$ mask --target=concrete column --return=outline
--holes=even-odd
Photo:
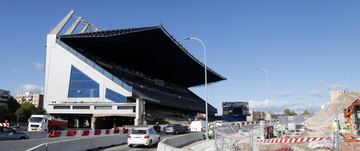
[[[144,123],[144,110],[145,108],[144,101],[140,100],[141,99],[136,99],[136,114],[135,118],[134,123],[135,126],[139,125],[143,125]]]
[[[91,129],[95,130],[93,129],[95,129],[95,124],[96,118],[95,117],[91,117]]]

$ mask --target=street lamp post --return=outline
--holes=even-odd
[[[259,70],[263,71],[266,78],[267,86],[267,90],[268,96],[269,105],[268,108],[269,106],[268,110],[269,108],[269,112],[271,115],[271,107],[270,92],[270,87],[269,80],[268,71],[264,68],[256,68]]]
[[[208,140],[208,96],[207,79],[207,62],[206,47],[202,40],[198,39],[200,38],[192,37],[188,37],[184,39],[187,40],[195,40],[201,43],[202,46],[204,51],[204,68],[205,72],[204,76],[205,82],[205,108],[206,124],[206,140]]]

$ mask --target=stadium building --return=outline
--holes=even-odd
[[[187,88],[204,84],[204,65],[195,58],[168,33],[162,25],[149,27],[108,30],[104,30],[85,21],[80,17],[74,17],[74,11],[70,11],[47,36],[45,78],[44,107],[50,115],[60,118],[67,119],[71,128],[110,128],[114,126],[151,124],[157,121],[166,123],[170,120],[176,120],[193,119],[196,114],[205,112],[205,101],[192,92]],[[209,68],[207,71],[209,83],[226,79]],[[210,115],[214,115],[218,110],[209,104],[208,108]],[[67,24],[73,19],[73,24]]]

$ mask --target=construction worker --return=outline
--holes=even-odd
[[[332,125],[333,129],[333,132],[335,135],[340,128],[340,124],[339,126],[338,120],[335,120]]]
[[[215,135],[214,131],[214,127],[211,123],[209,126],[208,134],[209,133],[208,135],[209,139],[215,138],[214,137],[214,133]]]
[[[286,124],[282,125],[282,130],[281,132],[283,139],[285,135],[286,126],[284,125]]]
[[[350,134],[351,133],[350,130],[350,125],[346,120],[345,123],[343,127],[340,131],[340,133],[345,134]]]
[[[278,125],[276,126],[276,130],[278,138],[281,138],[282,137],[282,133],[283,125],[282,127],[281,123],[278,122]]]

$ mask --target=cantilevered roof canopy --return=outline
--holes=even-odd
[[[64,42],[81,53],[99,60],[103,60],[128,69],[140,72],[148,76],[186,87],[190,87],[204,84],[204,65],[195,58],[178,43],[162,26],[152,26],[154,27],[135,28],[94,32],[66,35],[59,35],[60,40]],[[225,80],[225,78],[208,68],[207,72],[208,76],[208,83]]]

